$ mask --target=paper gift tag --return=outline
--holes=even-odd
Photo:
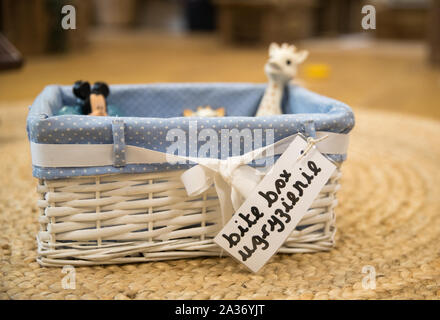
[[[232,256],[245,265],[254,272],[258,271],[277,251],[296,227],[307,211],[336,168],[334,164],[324,156],[314,147],[301,157],[308,144],[303,137],[298,136],[293,141],[243,204],[213,240]]]

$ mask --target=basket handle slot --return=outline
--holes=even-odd
[[[126,165],[126,159],[125,155],[126,155],[125,132],[125,122],[121,119],[116,119],[112,121],[113,146],[113,167],[122,167]]]

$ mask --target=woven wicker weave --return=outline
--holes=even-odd
[[[199,197],[188,197],[180,178],[182,171],[139,174],[124,174],[96,177],[83,177],[60,180],[40,180],[37,191],[42,195],[37,205],[40,209],[38,241],[38,262],[43,266],[112,264],[205,256],[217,256],[222,255],[221,249],[211,240],[222,227],[218,200],[213,187]],[[329,250],[334,245],[335,217],[333,210],[337,203],[336,193],[339,189],[340,170],[336,170],[295,230],[283,245],[279,252],[287,253]]]

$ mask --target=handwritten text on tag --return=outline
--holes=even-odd
[[[254,272],[258,271],[282,245],[303,217],[336,168],[334,164],[319,152],[316,148],[312,148],[307,154],[299,159],[301,154],[307,146],[307,142],[302,137],[298,136],[292,142],[275,164],[270,172],[265,176],[252,193],[224,227],[217,235],[214,240],[217,244]]]

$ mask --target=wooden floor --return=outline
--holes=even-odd
[[[28,58],[22,70],[0,73],[0,105],[32,100],[47,84],[70,84],[79,79],[86,79],[90,81],[103,80],[112,84],[121,83],[176,82],[265,82],[266,78],[263,72],[263,66],[267,57],[266,47],[234,47],[224,46],[217,37],[210,35],[176,35],[142,32],[111,34],[104,32],[99,32],[92,35],[91,44],[81,52],[62,55],[54,55]],[[434,69],[426,63],[426,48],[420,43],[381,42],[358,39],[305,41],[297,46],[310,50],[310,57],[301,69],[299,75],[303,85],[317,92],[343,101],[356,108],[360,107],[390,110],[440,119],[440,71]],[[331,70],[328,79],[315,79],[308,77],[304,71],[312,64],[327,64]]]

